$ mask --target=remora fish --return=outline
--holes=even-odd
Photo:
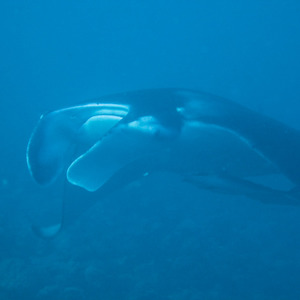
[[[291,181],[296,189],[300,184],[300,132],[278,121],[248,109],[238,104],[219,97],[191,90],[177,89],[155,89],[130,92],[103,97],[92,103],[61,109],[42,115],[30,138],[27,149],[27,164],[34,181],[42,185],[48,185],[56,181],[59,176],[65,174],[67,181],[88,191],[103,190],[104,196],[114,188],[119,188],[143,175],[158,171],[178,172],[188,181],[205,189],[207,185],[203,183],[203,174],[207,174],[207,181],[213,174],[219,178],[213,182],[216,191],[235,194],[235,189],[241,191],[245,189],[245,195],[258,199],[268,195],[268,189],[252,183],[247,184],[246,177],[265,174],[281,173]],[[57,224],[49,231],[44,230],[41,234],[50,236],[60,230],[62,224]],[[274,195],[277,190],[269,189],[270,195]],[[292,197],[293,201],[298,204],[298,197]],[[196,174],[192,180],[191,174]],[[283,193],[279,190],[278,195]]]

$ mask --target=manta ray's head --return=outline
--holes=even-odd
[[[174,135],[173,131],[160,123],[153,115],[137,114],[132,114],[130,105],[114,103],[94,103],[58,110],[47,114],[41,117],[29,141],[27,149],[27,163],[31,174],[37,183],[44,185],[50,184],[55,181],[62,172],[66,172],[67,179],[71,183],[82,187],[89,191],[95,191],[100,187],[118,170],[142,155],[156,151],[159,143],[153,143],[153,140],[161,140],[161,137],[169,137]]]

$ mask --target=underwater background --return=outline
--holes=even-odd
[[[13,0],[0,3],[0,138],[0,299],[61,299],[65,300],[124,299],[136,300],[265,299],[300,299],[300,206],[266,205],[244,197],[223,195],[197,189],[173,176],[158,175],[147,178],[98,201],[93,207],[82,214],[55,239],[47,241],[37,238],[31,231],[32,223],[46,216],[55,217],[63,191],[61,185],[50,191],[38,187],[31,178],[27,169],[25,156],[28,139],[41,114],[48,111],[84,102],[110,93],[147,88],[178,87],[195,89],[223,96],[299,129],[300,101],[300,2],[296,0],[277,1],[171,0],[111,0],[61,1]],[[85,199],[66,190],[67,205],[75,212]]]

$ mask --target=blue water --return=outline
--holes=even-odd
[[[242,197],[221,195],[200,190],[181,181],[177,177],[158,174],[100,200],[90,209],[78,216],[76,209],[86,200],[67,189],[65,195],[69,209],[74,212],[74,222],[55,239],[46,241],[37,238],[31,231],[31,223],[42,218],[55,216],[64,187],[60,186],[50,192],[42,189],[33,182],[26,167],[25,155],[27,141],[40,115],[47,111],[75,104],[110,93],[145,88],[176,87],[192,88],[223,96],[300,129],[299,79],[300,61],[300,2],[296,0],[284,1],[220,1],[138,0],[36,1],[15,0],[0,2],[0,30],[1,36],[0,59],[0,164],[0,300],[37,299],[89,300],[100,299],[138,300],[263,299],[300,299],[300,207],[267,205]]]

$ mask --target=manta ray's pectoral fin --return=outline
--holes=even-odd
[[[229,131],[237,135],[240,139],[245,141],[248,145],[266,160],[273,164],[296,185],[300,185],[300,156],[294,153],[300,153],[300,134],[299,130],[290,127],[278,121],[246,108],[236,103],[214,96],[201,94],[190,92],[181,92],[179,93],[187,99],[186,105],[178,110],[178,113],[182,115],[184,119],[191,121],[196,121],[216,126]]]
[[[246,179],[235,177],[228,175],[224,174],[220,175],[216,174],[199,174],[195,175],[184,176],[184,181],[188,182],[201,189],[204,189],[223,194],[232,195],[243,196],[268,204],[293,205],[300,205],[300,194],[298,189],[296,190],[293,189],[284,191],[271,188],[262,184],[256,183]]]

